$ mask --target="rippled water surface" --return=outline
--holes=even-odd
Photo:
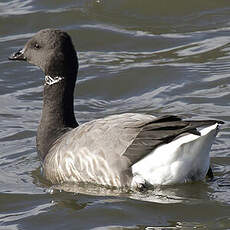
[[[84,0],[80,1],[40,0],[0,0],[0,178],[0,229],[39,229],[109,229],[113,230],[130,229],[230,229],[230,95],[230,0],[196,0],[192,1],[148,0]],[[159,188],[143,194],[114,191],[98,188],[72,186],[64,188],[53,187],[41,177],[40,165],[35,146],[35,137],[42,106],[43,74],[38,68],[24,63],[10,62],[7,58],[10,54],[24,45],[28,38],[39,30],[48,27],[54,27],[65,30],[71,35],[80,59],[80,68],[75,96],[75,110],[77,119],[81,123],[111,114],[125,112],[138,112],[155,114],[178,114],[190,118],[213,118],[225,121],[211,152],[211,161],[215,177],[214,181]]]

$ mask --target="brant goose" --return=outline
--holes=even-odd
[[[37,134],[37,150],[42,162],[45,177],[54,184],[58,184],[66,182],[83,182],[109,186],[135,188],[145,188],[152,185],[165,185],[188,182],[198,180],[203,180],[207,174],[212,176],[209,153],[218,131],[218,125],[224,122],[213,120],[182,120],[179,116],[167,115],[156,118],[152,115],[132,113],[113,115],[79,125],[75,119],[73,105],[73,96],[78,68],[78,59],[70,36],[65,32],[55,29],[44,29],[35,34],[26,44],[24,48],[10,56],[9,60],[23,60],[40,67],[45,74],[44,82],[43,105],[42,114]]]

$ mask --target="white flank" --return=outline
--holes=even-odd
[[[212,144],[218,131],[218,124],[216,124],[200,130],[201,136],[190,134],[181,137],[167,144],[162,145],[157,148],[144,158],[132,166],[132,170],[134,177],[132,181],[132,186],[136,187],[141,183],[145,183],[153,185],[166,185],[179,183],[183,183],[195,180],[203,180],[205,177],[208,170],[210,164],[210,160],[209,153]]]

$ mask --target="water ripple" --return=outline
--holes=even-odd
[[[0,2],[0,16],[3,16],[18,15],[30,13],[33,8],[31,4],[34,1],[32,0],[10,0],[12,1],[4,2]]]
[[[122,28],[117,27],[119,26],[115,26],[103,24],[86,24],[79,27],[82,28],[86,28],[98,30],[107,30],[113,32],[124,34],[127,34],[131,36],[140,37],[155,37],[156,35],[146,32],[139,30],[129,30]]]
[[[0,37],[0,42],[5,42],[17,40],[22,39],[27,39],[33,36],[35,34],[33,33],[25,33],[27,34],[22,34],[12,35]]]
[[[229,34],[230,30],[229,16],[230,9],[227,1],[196,0],[192,1],[155,1],[121,0],[112,1],[98,0],[63,1],[43,0],[5,0],[0,2],[0,35],[0,66],[1,70],[0,81],[0,143],[1,147],[0,156],[1,229],[42,228],[53,229],[63,227],[67,229],[88,229],[101,226],[131,226],[130,229],[137,229],[170,227],[187,228],[202,227],[210,229],[229,228],[229,211],[230,141],[229,101],[230,93],[230,68],[229,64],[230,54]],[[142,194],[109,194],[107,189],[101,198],[97,192],[86,186],[76,194],[61,192],[48,194],[43,190],[51,187],[40,175],[40,163],[37,156],[35,138],[42,107],[42,76],[41,71],[18,62],[9,62],[7,58],[11,52],[22,46],[37,30],[48,27],[56,27],[69,32],[79,51],[80,68],[75,96],[75,109],[77,120],[81,123],[97,118],[124,112],[136,112],[152,114],[158,116],[164,114],[177,114],[187,118],[205,119],[210,118],[224,120],[225,124],[221,126],[218,137],[212,148],[211,161],[215,177],[214,181],[161,188]],[[65,224],[57,215],[66,217]],[[183,221],[180,217],[183,212]]]
[[[39,205],[29,210],[25,211],[17,212],[11,214],[5,213],[7,214],[0,214],[0,218],[3,226],[6,225],[11,224],[9,223],[14,222],[20,220],[22,221],[24,219],[32,216],[39,215],[39,214],[47,212],[47,209],[55,205],[51,203],[49,203],[45,204]]]

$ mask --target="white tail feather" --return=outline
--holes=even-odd
[[[141,183],[145,183],[153,185],[166,185],[178,183],[182,183],[191,181],[196,180],[203,180],[205,177],[208,170],[210,164],[210,160],[209,153],[213,142],[218,131],[218,124],[215,124],[206,128],[200,130],[201,136],[190,134],[181,137],[167,144],[162,145],[157,148],[144,158],[132,166],[132,171],[134,176],[132,182],[132,186],[137,186]]]

